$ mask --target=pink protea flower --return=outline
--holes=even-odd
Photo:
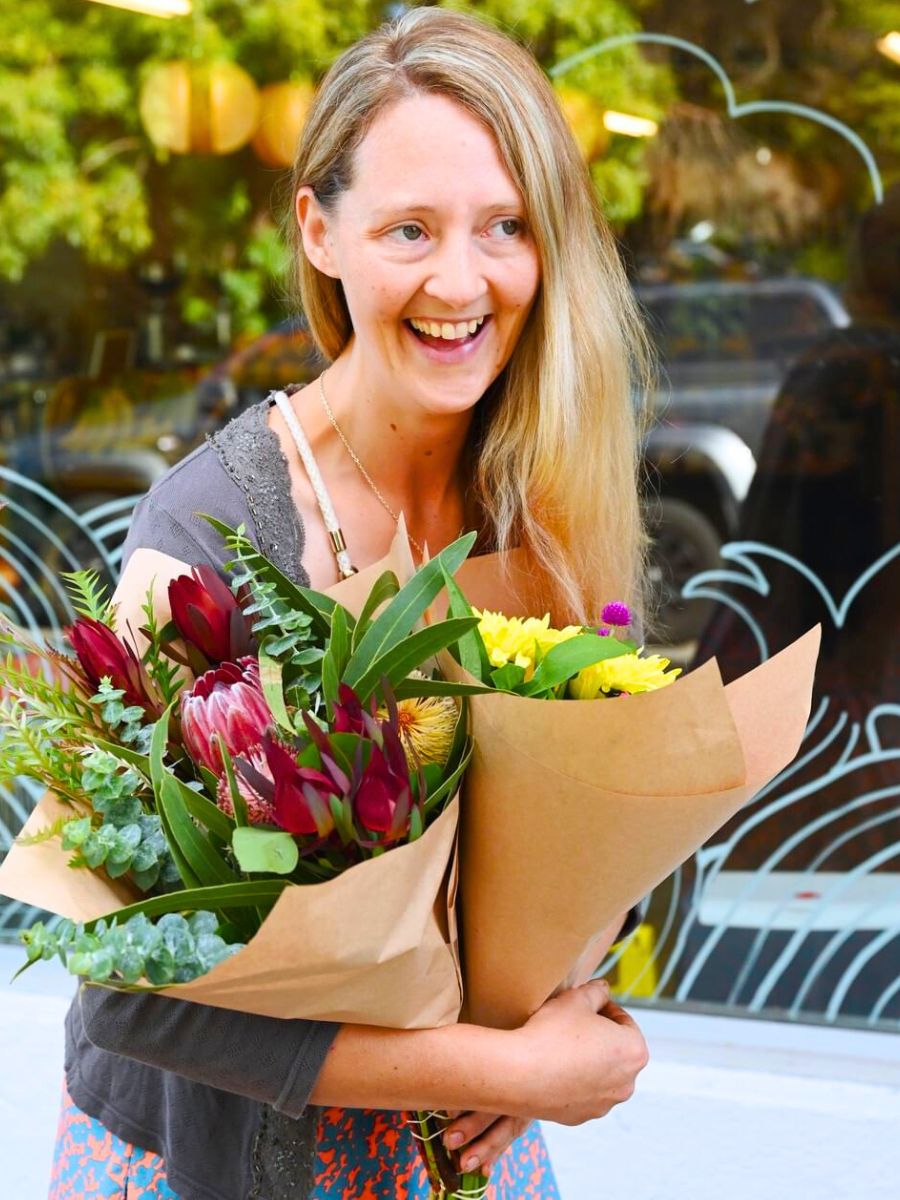
[[[614,601],[605,605],[602,611],[601,616],[602,621],[609,625],[617,627],[628,627],[632,622],[632,615],[628,605],[620,601]]]
[[[181,713],[183,744],[193,760],[218,775],[224,770],[217,740],[219,736],[231,756],[245,754],[262,743],[266,729],[273,724],[273,718],[261,688],[258,661],[250,656],[239,659],[237,663],[227,662],[204,673],[188,692],[182,694]]]
[[[260,795],[247,781],[242,771],[238,768],[235,772],[236,785],[247,806],[247,815],[250,823],[256,825],[278,825],[272,801]],[[274,786],[262,744],[250,749],[244,756],[252,769]],[[220,778],[217,793],[218,807],[230,817],[234,817],[234,808],[230,788],[227,778],[224,774]]]

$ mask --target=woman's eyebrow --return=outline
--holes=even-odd
[[[433,215],[440,211],[434,205],[419,203],[413,200],[405,200],[401,199],[386,205],[382,205],[373,210],[371,215],[374,220],[388,219],[399,214],[419,213]],[[493,212],[504,211],[521,212],[524,207],[520,197],[510,196],[480,207],[479,212],[484,214]]]

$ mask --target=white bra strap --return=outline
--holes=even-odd
[[[333,504],[307,438],[286,393],[279,390],[271,392],[271,397],[277,405],[293,438],[313,488],[341,574],[344,578],[356,574],[356,569],[352,564],[340,525],[337,519]]]

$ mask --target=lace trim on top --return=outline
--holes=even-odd
[[[268,427],[267,418],[271,402],[269,398],[242,413],[208,438],[225,471],[244,494],[255,527],[258,549],[288,576],[304,586],[310,584],[308,575],[301,563],[306,538],[302,521],[293,501],[288,464],[276,434]],[[296,1120],[263,1104],[252,1151],[252,1189],[249,1196],[257,1200],[307,1200],[315,1184],[314,1168],[317,1125],[317,1111],[312,1107]]]
[[[303,523],[292,497],[289,467],[277,435],[268,427],[267,418],[272,401],[268,398],[246,410],[207,438],[225,471],[245,496],[255,528],[258,549],[289,577],[304,586],[309,586],[309,577],[301,562],[306,543]]]

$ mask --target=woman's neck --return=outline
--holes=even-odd
[[[462,476],[464,452],[473,412],[443,415],[430,413],[400,402],[374,379],[366,378],[351,354],[345,353],[330,367],[322,378],[327,404],[343,437],[391,508],[406,515],[411,528],[426,529],[450,509],[459,509],[466,486]],[[352,456],[331,423],[317,382],[305,409],[314,420],[322,448],[335,460]]]

